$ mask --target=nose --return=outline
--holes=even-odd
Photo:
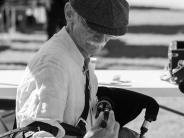
[[[95,41],[100,43],[101,42],[106,42],[107,40],[106,35],[101,33],[95,33],[94,35],[94,39]]]

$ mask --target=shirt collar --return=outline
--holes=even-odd
[[[66,29],[64,26],[58,34],[63,36],[62,37],[63,40],[62,40],[66,46],[66,47],[70,53],[70,55],[72,56],[72,60],[73,58],[77,63],[78,64],[83,68],[84,62],[84,58],[82,54],[81,53],[72,39],[66,30]]]

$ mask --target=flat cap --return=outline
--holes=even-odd
[[[127,30],[127,28],[129,17],[129,5],[126,0],[71,0],[71,4],[74,9],[75,9],[77,13],[85,19],[89,27],[97,32],[111,35],[115,35],[117,36],[125,34]]]

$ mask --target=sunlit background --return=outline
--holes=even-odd
[[[110,41],[102,52],[97,55],[96,66],[97,69],[163,69],[167,62],[167,54],[168,46],[171,41],[183,39],[184,29],[183,6],[184,5],[182,0],[174,0],[176,1],[168,0],[129,0],[131,8],[130,13],[130,20],[128,33],[124,36],[120,37],[115,40]],[[24,69],[27,63],[41,46],[43,42],[47,41],[47,36],[46,31],[47,21],[45,9],[42,5],[40,5],[38,0],[30,0],[26,1],[18,0],[5,0],[5,4],[1,6],[0,13],[0,69]]]

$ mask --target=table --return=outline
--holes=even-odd
[[[163,97],[161,96],[171,97],[184,96],[179,90],[177,85],[169,83],[170,82],[163,81],[159,78],[161,74],[162,76],[163,70],[96,70],[95,72],[97,76],[99,83],[99,85],[101,85],[109,87],[115,87],[127,89],[142,93],[153,97]],[[15,99],[16,95],[16,90],[19,83],[23,77],[24,71],[22,70],[0,70],[0,98],[3,99]]]
[[[184,94],[181,93],[176,84],[170,83],[171,82],[161,80],[161,75],[163,75],[164,71],[162,70],[97,70],[96,73],[97,76],[99,81],[99,84],[102,85],[127,89],[145,94],[146,95],[148,95],[152,97],[173,97],[184,96]]]

